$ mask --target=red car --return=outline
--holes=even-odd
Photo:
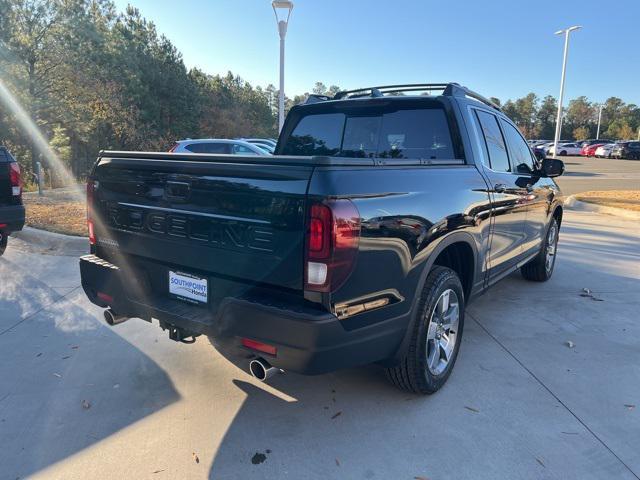
[[[599,147],[603,145],[602,143],[597,143],[599,144],[588,145],[584,146],[581,150],[581,155],[591,157],[595,156],[595,150]]]

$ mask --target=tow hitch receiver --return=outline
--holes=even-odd
[[[176,326],[162,322],[161,323],[161,329],[169,331],[169,338],[175,341],[187,344],[191,344],[195,343],[196,339],[200,334],[196,334]]]

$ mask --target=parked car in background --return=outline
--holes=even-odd
[[[11,233],[22,229],[25,221],[25,210],[22,201],[22,182],[20,168],[16,160],[5,147],[0,146],[0,255],[2,255],[7,247],[8,237]]]
[[[640,141],[623,141],[625,142],[620,142],[615,145],[612,150],[611,155],[613,158],[622,159],[640,159]]]
[[[607,139],[602,138],[598,139],[589,139],[582,141],[577,142],[581,148],[592,145],[597,144],[601,144],[614,143],[614,140],[610,139]]]
[[[264,149],[266,149],[269,153],[273,153],[278,142],[272,139],[252,138],[239,138],[238,140],[245,141],[256,145]]]
[[[594,157],[598,158],[611,158],[611,155],[612,151],[616,144],[614,143],[606,143],[608,144],[600,145],[595,151]]]
[[[554,141],[550,140],[545,140],[533,147],[536,157],[540,158],[544,158],[548,153],[549,148],[554,145]],[[570,143],[570,140],[559,140],[559,143]]]
[[[173,153],[207,153],[220,154],[247,155],[270,155],[267,151],[254,144],[241,140],[217,139],[189,139],[177,141],[168,152]]]
[[[537,157],[542,158],[546,156],[548,148],[554,143],[552,142],[548,141],[543,143],[538,144],[533,147],[533,150]]]
[[[580,155],[581,151],[581,147],[576,143],[558,143],[558,155],[562,156],[571,155]],[[547,150],[546,154],[550,156],[554,156],[555,154],[553,143]]]
[[[584,156],[590,157],[595,156],[595,152],[597,148],[603,145],[602,143],[596,143],[594,144],[586,145],[581,148],[581,155]]]

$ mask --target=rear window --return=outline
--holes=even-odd
[[[447,118],[443,108],[415,108],[414,109],[374,110],[366,109],[366,113],[327,113],[309,114],[301,118],[289,136],[282,150],[285,155],[312,156],[317,155],[363,158],[375,157],[384,158],[435,159],[454,159],[455,155]]]

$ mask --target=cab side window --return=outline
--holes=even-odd
[[[529,174],[533,172],[534,166],[532,154],[528,145],[516,128],[502,119],[500,122],[506,138],[510,157],[515,172],[518,173]]]
[[[475,110],[482,131],[488,154],[490,163],[490,168],[495,171],[502,172],[509,172],[510,168],[506,145],[501,131],[496,116],[480,110]]]

